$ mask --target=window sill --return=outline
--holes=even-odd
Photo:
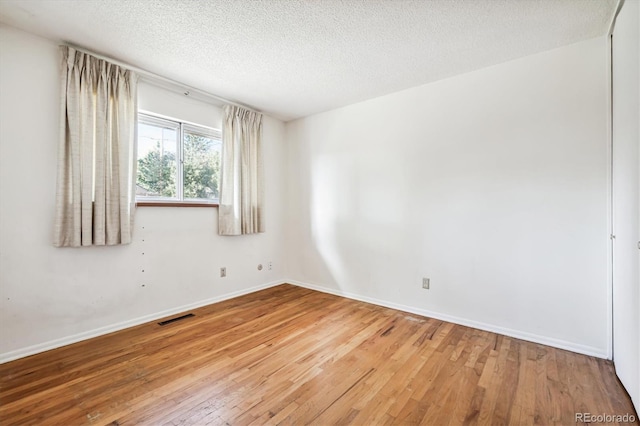
[[[137,202],[135,207],[218,207],[218,204],[210,203],[185,202],[150,202]]]

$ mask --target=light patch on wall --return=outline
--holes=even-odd
[[[340,253],[338,224],[347,222],[349,217],[355,211],[352,205],[354,197],[349,196],[354,177],[351,173],[354,169],[353,159],[348,156],[330,156],[324,157],[320,155],[312,161],[311,176],[311,205],[310,214],[312,237],[315,245],[336,283],[340,285],[348,280],[346,274],[347,268]]]

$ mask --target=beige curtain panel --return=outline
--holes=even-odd
[[[116,245],[130,243],[135,205],[136,150],[137,77],[133,72],[69,47],[61,46],[62,57],[61,72],[61,128],[58,157],[58,171],[54,245],[59,247],[66,246]]]
[[[224,116],[220,189],[219,214],[219,235],[236,235],[258,233],[264,232],[263,203],[263,170],[261,145],[262,127],[262,115],[239,107],[227,105],[224,109]]]

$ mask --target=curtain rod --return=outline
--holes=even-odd
[[[192,97],[193,94],[200,95],[194,98],[205,101],[215,100],[219,103],[225,104],[229,104],[250,110],[259,113],[263,112],[251,107],[213,94],[152,72],[114,59],[104,55],[98,54],[89,50],[70,43],[65,43],[67,46],[100,59],[107,61],[119,66],[130,70],[136,73],[150,83],[158,85],[162,87],[173,86],[182,89],[181,91],[185,96]]]

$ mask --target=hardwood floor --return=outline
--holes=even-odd
[[[611,362],[491,333],[287,285],[283,285],[191,311],[195,316],[163,326],[154,322],[0,365],[0,425],[174,425],[349,424],[360,425],[393,424],[403,425],[486,424],[576,424],[575,413],[635,415],[630,400],[616,378]]]

